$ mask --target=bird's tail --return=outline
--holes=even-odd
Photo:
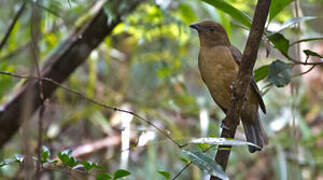
[[[260,120],[258,112],[255,113],[241,114],[241,117],[247,141],[255,144],[259,146],[261,148],[259,148],[252,146],[248,146],[249,152],[252,153],[256,151],[260,151],[264,145],[268,144],[268,138],[264,130],[261,120]],[[249,123],[252,122],[254,123]]]

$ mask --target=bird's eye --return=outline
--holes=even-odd
[[[215,27],[211,27],[208,29],[212,32],[216,31],[215,30]]]

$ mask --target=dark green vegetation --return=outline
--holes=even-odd
[[[231,42],[243,52],[256,2],[251,0],[203,0],[141,1],[129,0],[109,1],[71,0],[25,0],[1,0],[0,5],[0,110],[0,179],[24,178],[55,179],[117,179],[126,176],[130,179],[171,179],[178,175],[177,179],[201,179],[204,173],[232,179],[317,179],[323,177],[322,117],[323,97],[322,63],[323,47],[322,10],[323,4],[321,0],[302,0],[298,2],[287,0],[273,0],[264,37],[259,50],[254,76],[263,93],[268,113],[263,119],[271,143],[263,151],[252,155],[248,153],[242,128],[238,128],[235,139],[242,140],[200,139],[191,142],[190,138],[219,137],[220,121],[225,117],[220,108],[216,107],[203,84],[197,70],[198,36],[188,27],[192,23],[207,19],[212,19],[222,24],[229,34]],[[225,143],[234,145],[225,174],[213,160],[216,148],[212,145]],[[33,88],[31,93],[27,92],[26,78]],[[18,92],[23,92],[30,97],[25,100]],[[39,83],[39,75],[45,78]]]

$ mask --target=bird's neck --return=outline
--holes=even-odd
[[[210,39],[205,39],[201,41],[200,40],[201,46],[202,47],[207,47],[211,48],[209,47],[222,46],[231,46],[229,39],[227,37],[225,38],[218,39],[214,40]]]

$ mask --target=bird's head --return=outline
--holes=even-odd
[[[230,46],[230,43],[226,32],[224,28],[219,24],[213,21],[202,21],[202,22],[190,25],[191,28],[197,30],[199,36],[201,47],[206,46],[210,47],[220,45]]]

